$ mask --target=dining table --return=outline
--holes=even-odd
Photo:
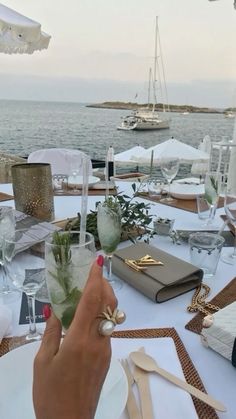
[[[132,335],[132,331],[149,330],[175,329],[199,375],[207,391],[211,396],[220,401],[226,406],[226,412],[217,412],[219,419],[236,419],[236,404],[235,400],[236,388],[236,371],[231,362],[208,347],[204,346],[200,335],[184,328],[185,326],[196,314],[187,310],[193,295],[193,290],[161,303],[156,303],[132,287],[121,278],[122,282],[122,288],[115,291],[119,308],[126,312],[126,321],[115,329],[117,333],[128,331]],[[196,212],[187,211],[163,204],[151,201],[137,196],[134,200],[151,204],[149,212],[155,220],[156,217],[174,219],[174,230],[205,230],[204,221],[199,219]],[[212,300],[236,275],[236,266],[225,263],[220,258],[215,275],[208,279],[203,278],[203,282],[209,286],[211,291],[207,299]],[[150,245],[158,248],[185,261],[190,263],[190,255],[188,241],[174,242],[170,236],[156,235],[150,239]],[[81,209],[81,196],[54,196],[55,222],[76,216]],[[21,298],[9,304],[13,314],[11,336],[23,336],[28,330],[28,325],[19,325],[19,318]],[[116,182],[119,193],[133,196],[131,182]],[[124,355],[124,345],[123,340],[114,338],[114,357],[119,358]],[[94,210],[98,201],[103,201],[105,196],[90,195],[88,199],[88,211]],[[214,223],[214,230],[222,227],[223,221],[221,217],[224,213],[224,208],[219,208],[216,212]],[[12,184],[0,184],[1,192],[13,194]],[[0,204],[14,207],[14,199],[2,202]],[[120,248],[132,245],[128,240],[119,244]],[[232,247],[223,247],[222,255],[232,249]],[[40,323],[36,326],[43,331],[46,323]],[[120,418],[125,419],[129,417],[125,410]],[[158,403],[155,398],[151,398],[154,405]],[[132,339],[131,349],[134,350],[134,339]],[[123,346],[119,355],[119,345]],[[200,417],[208,419],[207,414]],[[171,373],[171,362],[168,369]],[[168,419],[168,415],[162,417]]]

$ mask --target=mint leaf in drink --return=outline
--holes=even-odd
[[[73,320],[77,305],[75,306],[71,306],[66,309],[63,313],[61,319],[61,321],[63,328],[67,330],[69,327],[72,321]]]
[[[216,193],[218,192],[218,181],[212,176],[210,177],[211,183],[211,184]]]
[[[77,289],[78,288],[73,288],[73,289],[69,295],[67,296],[66,300],[64,300],[63,304],[67,304],[70,306],[66,308],[62,315],[61,320],[62,326],[66,329],[68,329],[74,317],[77,306],[82,295],[82,292]]]
[[[213,204],[213,200],[211,196],[211,195],[206,192],[204,195],[205,200],[207,201],[209,205],[212,205]]]

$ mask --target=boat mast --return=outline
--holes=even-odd
[[[169,112],[169,107],[168,94],[167,90],[165,73],[164,66],[162,50],[161,44],[160,35],[158,27],[158,19],[156,16],[157,35],[158,39],[158,45],[160,53],[161,68],[162,74],[161,76],[160,74],[160,83],[162,78],[163,81],[165,94],[165,97],[167,105],[167,109]],[[161,86],[161,90],[163,105],[163,111],[165,112],[164,96],[162,92],[162,88]]]
[[[156,99],[156,90],[157,72],[157,34],[158,26],[157,15],[156,17],[155,34],[155,39],[154,56],[154,66],[153,83],[153,97],[154,95],[153,102],[153,112],[155,111]]]
[[[153,69],[149,68],[149,77],[148,79],[149,81],[148,84],[149,82],[148,87],[148,110],[150,107],[151,100],[150,95],[151,90],[152,76],[152,70]]]

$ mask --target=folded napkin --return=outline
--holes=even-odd
[[[12,318],[12,313],[10,309],[6,306],[4,305],[0,305],[0,344],[1,342],[3,337],[4,337],[10,333]]]
[[[169,382],[165,379],[154,373],[149,373],[150,383],[150,388],[153,406],[154,418],[165,419],[181,419],[185,418],[192,419],[197,419],[198,417],[191,397],[188,393]],[[128,358],[130,352],[138,350],[141,346],[145,348],[145,352],[153,357],[157,361],[160,366],[184,380],[185,380],[174,342],[172,338],[144,339],[127,339],[112,339],[112,352],[113,356],[119,359],[124,358]],[[133,389],[138,402],[139,399],[136,385],[133,385]],[[119,419],[128,419],[127,413],[126,410]],[[132,369],[132,361],[129,362]]]

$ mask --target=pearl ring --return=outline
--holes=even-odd
[[[113,312],[112,311],[110,307],[111,306],[107,306],[106,311],[103,311],[98,317],[104,319],[100,322],[98,330],[100,335],[105,336],[110,336],[113,332],[117,324],[121,324],[125,321],[126,317],[126,314],[122,311],[115,308]]]

